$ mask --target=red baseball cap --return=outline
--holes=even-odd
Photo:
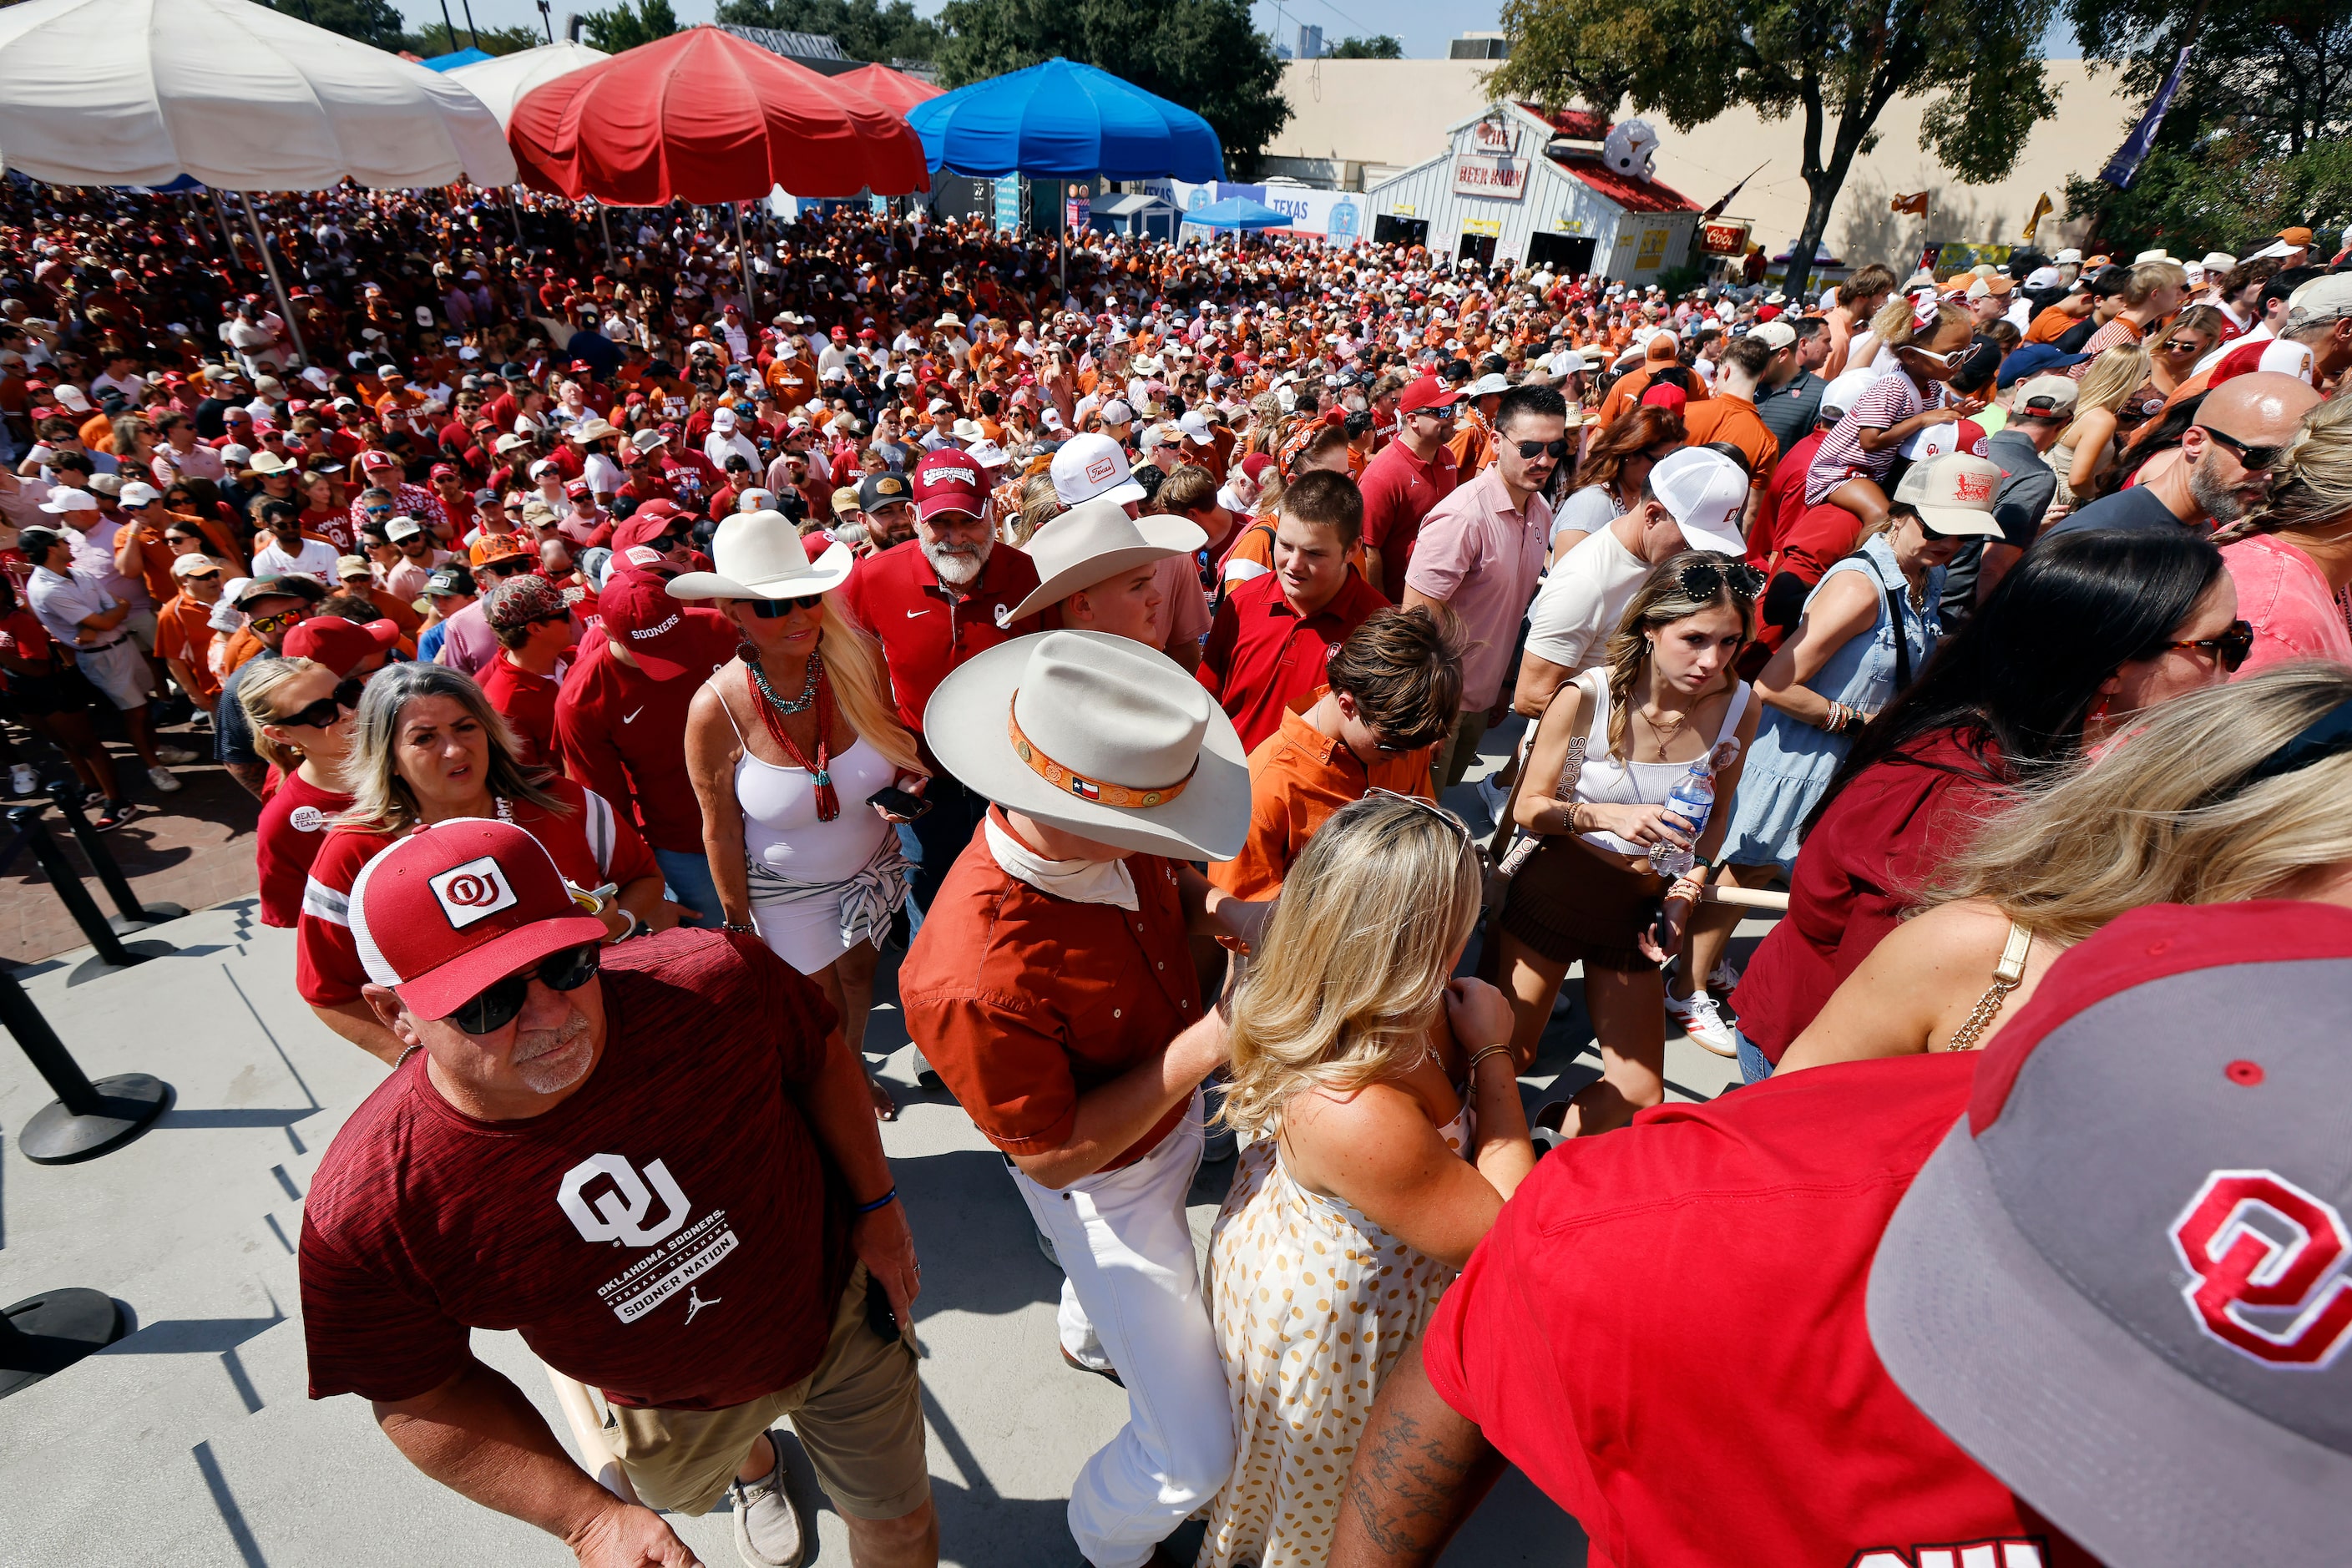
[[[599,595],[598,609],[608,633],[631,653],[647,675],[657,680],[668,681],[687,672],[687,666],[678,659],[688,651],[686,646],[692,634],[685,608],[667,593],[667,575],[641,570],[632,564],[612,572]]]
[[[950,447],[928,453],[916,467],[911,485],[919,517],[926,519],[950,511],[973,516],[984,516],[988,485],[984,470],[968,453]]]
[[[360,461],[362,468],[371,469],[398,467],[397,460],[391,453],[377,450],[369,450],[361,454]]]
[[[633,559],[628,552],[640,548],[651,552],[651,561],[659,562],[659,547],[654,543],[679,521],[682,514],[662,503],[651,503],[640,508],[615,528],[610,546],[624,564],[644,566],[648,562]]]
[[[455,479],[459,477],[457,468],[449,463],[436,463],[431,467],[430,477],[436,479],[446,477]]]
[[[280,650],[286,657],[309,658],[333,671],[339,678],[348,676],[365,658],[394,645],[400,638],[400,627],[388,618],[360,625],[329,614],[307,618],[287,633]]]
[[[400,839],[362,868],[349,895],[350,927],[369,980],[392,988],[413,1015],[426,1019],[445,1018],[491,985],[559,951],[605,937],[603,920],[583,912],[546,848],[530,832],[515,825],[482,818],[460,818],[426,827]]]
[[[1398,407],[1401,415],[1410,414],[1423,408],[1440,408],[1451,406],[1459,400],[1459,393],[1444,385],[1433,375],[1423,375],[1412,383],[1402,392]]]

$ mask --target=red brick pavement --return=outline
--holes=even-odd
[[[118,769],[142,811],[128,823],[102,837],[141,900],[174,902],[194,910],[255,891],[254,836],[259,806],[218,764],[189,764],[173,769],[184,786],[178,794],[162,795],[147,784],[143,769],[127,745],[112,744]],[[0,963],[29,963],[87,943],[27,850],[20,852],[0,878],[0,889],[9,895],[0,905]],[[84,872],[83,886],[104,914],[117,913],[54,805],[42,817],[74,865]],[[63,763],[45,742],[26,743],[18,734],[18,753],[52,777],[62,776]],[[167,740],[210,756],[213,740],[208,731],[171,732]],[[14,833],[0,823],[0,844]],[[5,771],[0,771],[0,796],[5,795]],[[7,806],[26,803],[7,795]]]

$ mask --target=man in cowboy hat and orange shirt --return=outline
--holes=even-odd
[[[1136,1568],[1167,1560],[1160,1542],[1223,1485],[1234,1457],[1224,1378],[1199,1281],[1183,1205],[1204,1141],[1198,1085],[1225,1057],[1223,1028],[1203,1008],[1186,941],[1192,932],[1250,944],[1265,910],[1213,889],[1188,862],[1231,858],[1247,833],[1249,781],[1238,735],[1206,691],[1171,659],[1129,639],[1094,632],[1050,631],[1004,643],[974,657],[940,682],[926,710],[925,735],[942,764],[995,804],[940,888],[898,976],[910,1034],[984,1135],[1006,1153],[1014,1182],[1066,1274],[1059,1314],[1061,1350],[1070,1365],[1118,1376],[1130,1395],[1131,1421],[1073,1480],[1067,1517],[1076,1544],[1096,1568]]]
[[[1192,556],[1207,541],[1203,530],[1179,516],[1130,517],[1127,505],[1105,497],[1081,502],[1040,526],[1025,549],[1044,582],[1011,612],[1015,621],[1035,614],[1042,627],[1102,632],[1125,637],[1163,651],[1185,668],[1196,668],[1209,617]]]

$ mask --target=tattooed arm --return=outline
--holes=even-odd
[[[1402,1358],[1381,1390],[1348,1479],[1327,1568],[1419,1568],[1433,1563],[1498,1478],[1506,1462],[1473,1426],[1444,1403],[1430,1384],[1417,1343]]]

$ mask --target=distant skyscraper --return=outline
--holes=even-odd
[[[1301,24],[1298,28],[1296,58],[1311,59],[1322,58],[1325,54],[1322,26]]]

